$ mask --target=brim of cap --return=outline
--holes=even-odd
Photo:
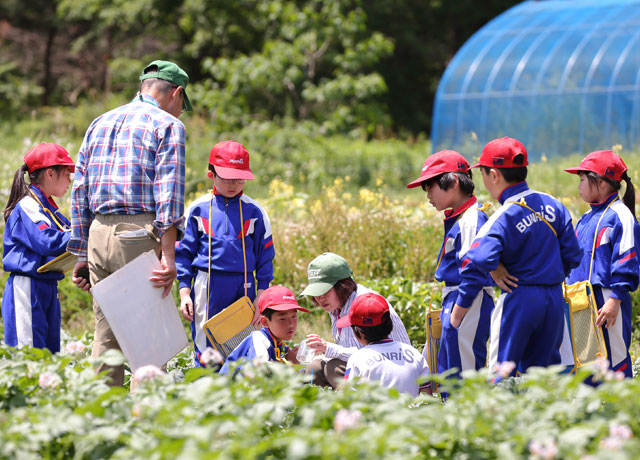
[[[343,328],[351,326],[351,324],[349,316],[348,315],[340,318],[336,322],[336,327],[339,328]]]
[[[421,185],[421,183],[443,173],[428,173],[411,182],[405,187],[408,188],[413,188],[417,187]]]
[[[470,169],[475,168],[482,166],[487,166],[480,163],[478,163],[472,166],[470,166]]]
[[[582,171],[583,172],[587,172],[591,170],[581,167],[577,166],[579,167],[576,167],[564,169],[564,171],[573,174],[577,174]]]
[[[214,165],[216,174],[225,179],[238,179],[253,180],[254,176],[250,170],[243,170],[234,168],[224,167]]]
[[[183,109],[186,111],[191,112],[193,111],[192,106],[192,105],[190,102],[190,100],[186,92],[183,87],[183,93],[184,97],[183,102]]]
[[[300,295],[311,296],[320,296],[326,294],[333,286],[333,284],[324,282],[317,282],[310,284],[304,289]]]
[[[307,313],[310,311],[296,304],[280,304],[282,305],[272,306],[267,307],[272,310],[279,311],[283,311],[296,310],[301,311]]]

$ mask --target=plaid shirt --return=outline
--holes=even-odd
[[[67,250],[86,260],[89,226],[95,214],[131,214],[156,213],[154,225],[161,233],[175,225],[182,234],[184,225],[185,151],[185,127],[178,119],[160,108],[156,100],[148,95],[139,95],[130,103],[106,113],[94,120],[87,131],[78,155],[71,200],[72,234]]]

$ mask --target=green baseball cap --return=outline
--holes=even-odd
[[[319,296],[324,295],[340,280],[348,278],[352,276],[352,271],[349,267],[345,259],[335,253],[325,252],[311,261],[308,267],[308,285],[300,295]]]
[[[186,88],[189,81],[189,75],[177,65],[169,61],[155,60],[146,66],[139,78],[142,81],[149,78],[156,78],[168,81],[183,88],[184,99],[183,102],[183,109],[186,111],[192,111],[192,106],[186,92]],[[156,71],[151,71],[152,67],[156,67]]]

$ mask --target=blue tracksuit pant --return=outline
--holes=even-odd
[[[58,295],[57,280],[40,280],[12,273],[6,283],[2,301],[2,314],[4,325],[5,343],[10,346],[23,346],[28,345],[38,348],[47,348],[53,353],[60,351],[60,338],[61,316],[60,305]]]
[[[457,299],[457,290],[446,291],[441,315],[442,327],[442,332],[438,357],[438,374],[451,369],[457,369],[456,376],[462,371],[470,369],[477,370],[485,366],[487,354],[487,342],[489,338],[491,315],[494,305],[493,299],[488,290],[483,289],[477,295],[458,329],[451,326],[450,315]]]
[[[561,363],[559,350],[562,339],[564,324],[564,302],[562,286],[558,285],[520,285],[510,293],[503,293],[499,298],[492,315],[489,360],[489,368],[493,369],[496,364],[508,361],[516,363],[517,369],[524,373],[531,366],[547,366]]]

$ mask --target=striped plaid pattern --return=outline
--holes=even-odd
[[[131,214],[156,213],[154,225],[161,233],[172,226],[176,226],[181,234],[184,224],[185,140],[185,127],[178,119],[161,109],[155,99],[148,95],[139,95],[130,103],[106,113],[96,119],[88,129],[78,155],[72,192],[71,205],[72,232],[68,250],[81,257],[86,256],[89,227],[95,214]]]
[[[337,328],[336,323],[339,318],[348,314],[351,306],[357,296],[373,291],[359,284],[357,290],[353,292],[342,309],[329,313],[331,320],[333,337],[337,343],[332,343],[328,342],[325,354],[326,358],[337,358],[346,362],[353,353],[362,347],[355,337],[351,327],[341,328]],[[393,326],[390,338],[397,342],[402,342],[411,345],[411,343],[403,323],[391,305],[390,307],[390,314]]]

